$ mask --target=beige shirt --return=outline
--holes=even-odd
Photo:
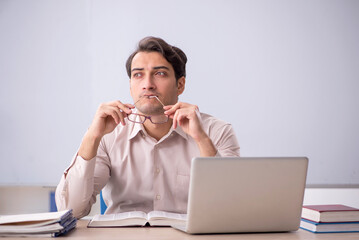
[[[147,134],[142,124],[127,121],[125,127],[120,124],[113,131],[102,138],[96,157],[87,161],[76,154],[70,166],[64,173],[56,190],[56,203],[59,210],[68,209],[73,209],[75,217],[81,217],[87,215],[101,190],[107,207],[106,213],[115,213],[135,210],[148,212],[154,210],[158,210],[182,213],[186,213],[188,196],[191,159],[201,155],[195,141],[180,128],[170,130],[167,135],[158,141]],[[201,119],[203,127],[217,149],[217,156],[239,156],[239,146],[234,132],[231,125],[201,112]]]

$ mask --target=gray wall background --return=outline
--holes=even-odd
[[[230,0],[194,1],[190,0],[116,1],[103,0],[81,1],[0,0],[0,185],[56,185],[64,169],[69,165],[100,102],[118,99],[125,102],[131,102],[128,80],[124,65],[127,58],[139,40],[148,35],[158,36],[183,49],[189,58],[186,90],[179,100],[199,105],[201,111],[209,113],[233,124],[241,147],[241,156],[308,156],[310,160],[308,184],[330,185],[335,184],[346,185],[359,184],[359,66],[359,1],[339,0],[302,0],[246,1]]]

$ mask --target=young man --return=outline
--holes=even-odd
[[[58,209],[73,209],[75,217],[81,217],[87,215],[96,199],[97,194],[102,190],[105,202],[108,207],[106,213],[113,213],[138,210],[148,212],[154,210],[160,210],[172,212],[185,213],[187,209],[187,204],[191,158],[199,156],[239,156],[239,146],[234,132],[231,125],[204,113],[200,113],[197,106],[188,103],[178,102],[178,97],[184,92],[186,77],[185,65],[188,59],[181,49],[167,44],[163,39],[148,37],[140,41],[137,49],[128,59],[126,64],[127,72],[130,78],[130,90],[134,104],[124,103],[117,101],[100,104],[92,123],[84,137],[78,152],[74,158],[71,165],[64,173],[56,191],[56,201]]]

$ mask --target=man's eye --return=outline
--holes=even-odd
[[[164,72],[157,72],[156,75],[162,76],[166,76],[166,73]]]
[[[142,76],[142,74],[140,73],[135,73],[134,72],[133,77],[138,78]]]

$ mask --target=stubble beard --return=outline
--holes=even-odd
[[[163,106],[159,103],[153,104],[147,103],[145,104],[137,104],[139,105],[135,107],[142,113],[142,114],[151,116],[154,115],[159,115],[164,113],[164,111]]]

